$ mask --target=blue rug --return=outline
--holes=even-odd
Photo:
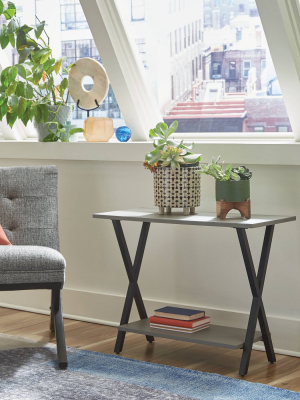
[[[291,400],[300,400],[300,393],[294,392],[265,385],[253,383],[237,379],[226,377],[216,374],[200,372],[192,370],[160,365],[125,358],[118,356],[109,355],[83,350],[68,355],[69,370],[119,381],[160,390],[194,399],[207,400],[280,400],[288,399]]]
[[[70,348],[68,348],[69,369],[60,371],[57,367],[56,354],[56,346],[51,344],[44,346],[35,342],[7,335],[0,334],[0,400],[18,400],[22,399],[31,400],[191,400],[195,399],[204,400],[300,400],[300,393],[290,391],[213,374],[137,361],[121,357]]]

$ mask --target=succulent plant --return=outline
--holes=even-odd
[[[230,163],[224,170],[223,166],[224,162],[220,165],[219,163],[220,159],[220,155],[216,160],[213,156],[211,163],[207,165],[201,165],[201,169],[199,173],[208,175],[213,176],[216,180],[221,181],[232,181],[247,180],[252,177],[252,172],[244,166],[233,168]]]
[[[172,171],[175,171],[176,168],[180,168],[180,163],[184,163],[184,161],[182,155],[183,151],[182,149],[177,147],[177,148],[170,146],[168,146],[166,150],[161,153],[160,161],[162,161],[162,162],[161,166],[164,167],[171,166]]]
[[[239,175],[241,180],[250,180],[252,176],[252,172],[247,168],[244,166],[239,166],[241,167],[232,168],[232,171],[237,174]]]
[[[170,135],[176,131],[178,127],[178,121],[174,121],[169,127],[164,123],[158,123],[154,129],[151,129],[149,134],[150,138],[154,139],[153,144],[155,148],[154,150],[146,154],[145,160],[144,164],[145,168],[150,169],[152,173],[154,168],[157,166],[161,166],[165,167],[170,165],[173,171],[176,168],[180,168],[180,164],[193,164],[201,160],[201,155],[192,153],[191,151],[194,147],[194,143],[186,143],[182,140],[177,140],[169,139]],[[145,165],[145,162],[151,166]]]

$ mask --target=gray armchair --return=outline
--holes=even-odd
[[[43,289],[51,290],[51,307],[50,328],[56,335],[58,359],[60,368],[67,368],[67,361],[61,301],[61,290],[64,284],[65,272],[65,259],[59,252],[57,193],[58,172],[54,165],[44,167],[14,167],[0,168],[0,223],[13,246],[0,246],[0,291]]]

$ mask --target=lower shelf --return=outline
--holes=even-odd
[[[232,349],[241,349],[243,346],[246,334],[246,329],[235,328],[215,325],[210,325],[209,328],[193,333],[188,333],[171,331],[155,328],[150,328],[150,324],[149,319],[144,319],[142,320],[119,326],[119,331],[131,332],[146,335],[166,338],[176,340],[207,345]],[[260,332],[255,332],[254,342],[262,341],[262,336]]]

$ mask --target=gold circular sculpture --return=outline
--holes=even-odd
[[[109,82],[108,77],[104,68],[99,62],[91,58],[82,58],[77,61],[70,71],[69,78],[69,92],[74,102],[78,104],[78,99],[80,107],[87,109],[92,109],[103,102],[107,95],[109,88]],[[92,78],[94,82],[93,88],[89,91],[86,90],[83,85],[83,81],[86,76],[88,76]]]

